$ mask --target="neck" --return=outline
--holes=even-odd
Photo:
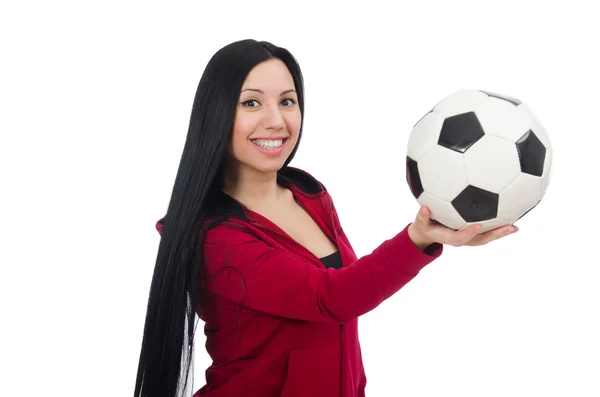
[[[280,198],[283,190],[277,183],[277,172],[264,173],[244,166],[238,166],[234,168],[230,167],[226,171],[224,180],[223,191],[235,199],[249,206],[256,204],[275,203]]]

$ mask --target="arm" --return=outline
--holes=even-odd
[[[410,239],[407,228],[349,266],[338,270],[321,268],[279,249],[273,248],[250,233],[237,227],[222,224],[207,232],[204,247],[205,263],[210,276],[207,286],[212,292],[252,310],[272,315],[300,320],[330,322],[347,322],[372,310],[414,278],[420,270],[441,254],[443,248],[438,245],[432,252],[424,253]]]

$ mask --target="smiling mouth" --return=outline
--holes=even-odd
[[[280,148],[285,142],[288,138],[281,138],[277,139],[252,139],[251,142],[260,147],[266,149],[272,149],[272,150]]]

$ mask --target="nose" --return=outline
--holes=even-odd
[[[275,130],[279,130],[284,128],[284,119],[282,113],[277,105],[273,105],[265,108],[265,114],[264,118],[265,128]]]

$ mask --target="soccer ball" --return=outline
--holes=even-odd
[[[459,230],[475,223],[483,224],[482,233],[498,227],[514,223],[538,204],[545,194],[549,182],[552,158],[552,149],[547,132],[528,106],[517,99],[480,90],[460,90],[444,98],[413,126],[408,142],[406,161],[406,179],[411,192],[419,204],[427,206],[431,211],[431,218],[454,230]]]

